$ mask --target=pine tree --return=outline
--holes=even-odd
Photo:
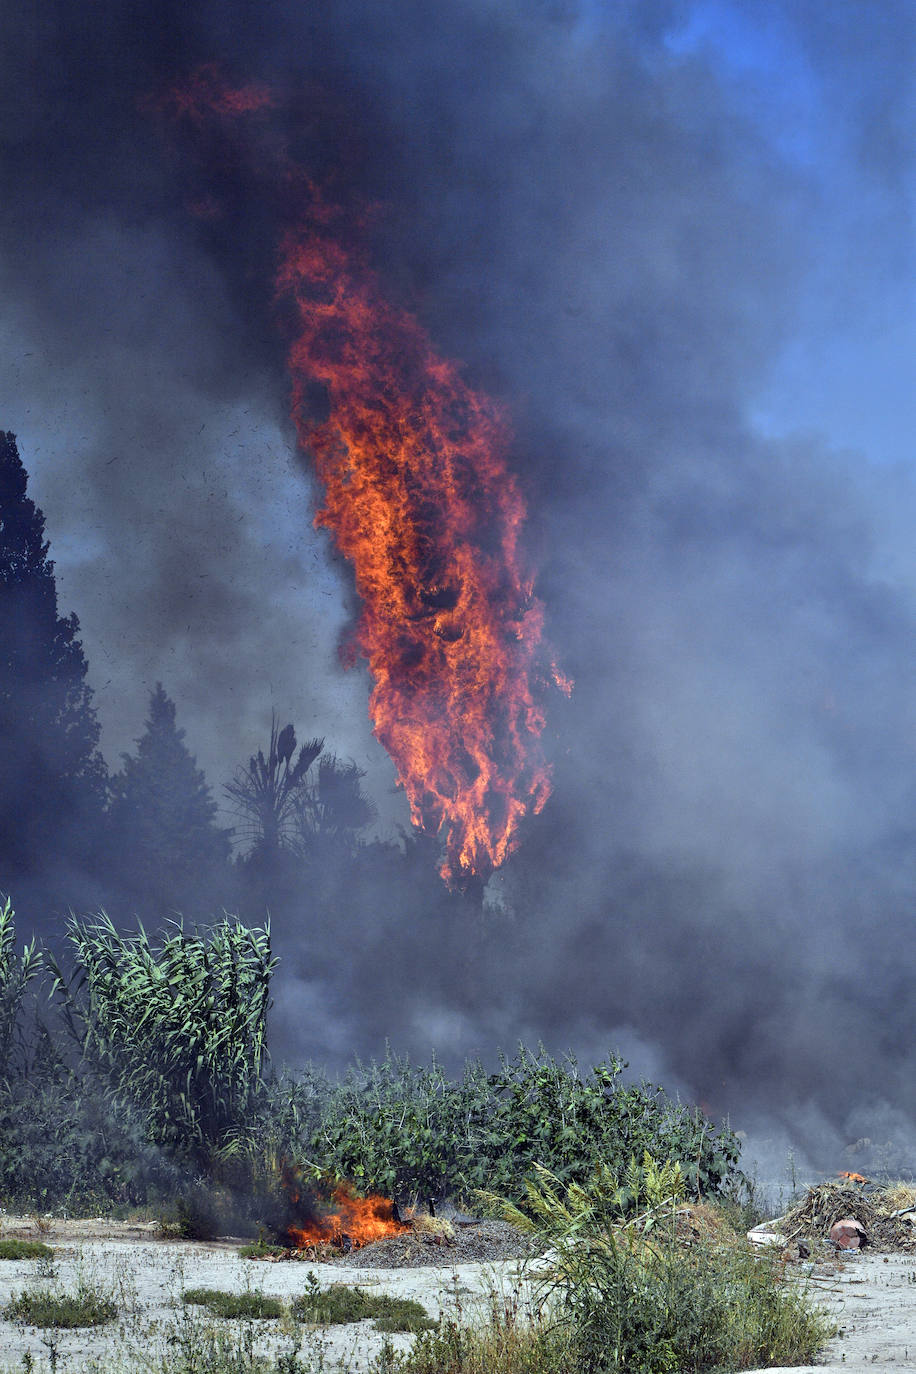
[[[150,694],[149,713],[144,733],[137,741],[137,755],[122,754],[123,770],[112,780],[109,816],[113,840],[122,862],[125,886],[132,895],[135,907],[161,916],[163,910],[194,910],[207,914],[220,905],[230,850],[230,835],[216,826],[217,808],[204,775],[184,743],[185,731],[176,726],[176,707],[159,682]]]
[[[58,858],[85,849],[87,836],[97,825],[104,799],[105,764],[98,750],[99,733],[76,616],[59,617],[53,562],[48,557],[44,515],[26,495],[27,477],[13,434],[0,431],[0,867],[0,885],[7,887],[20,875],[48,871]]]

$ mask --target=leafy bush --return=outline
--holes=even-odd
[[[269,932],[225,919],[203,933],[189,934],[180,923],[156,945],[142,928],[135,936],[124,936],[103,912],[94,921],[69,920],[67,934],[76,970],[70,979],[54,964],[54,989],[62,994],[64,1015],[87,1065],[110,1094],[143,1114],[146,1139],[207,1168],[239,1149],[261,1093],[270,980],[277,961],[271,957]]]
[[[276,1319],[283,1315],[283,1303],[278,1299],[254,1292],[235,1293],[223,1290],[196,1288],[183,1291],[182,1299],[184,1303],[205,1307],[211,1314],[226,1319]]]
[[[236,1183],[254,1197],[276,1196],[278,1178],[289,1161],[308,1157],[311,1139],[317,1131],[329,1090],[327,1078],[310,1065],[294,1076],[286,1071],[265,1079],[247,1122],[237,1136],[239,1148],[231,1159],[220,1162],[223,1174],[231,1183],[234,1169]]]
[[[527,1185],[528,1213],[505,1203],[504,1215],[534,1230],[550,1245],[553,1261],[541,1280],[575,1354],[570,1366],[585,1373],[620,1370],[632,1374],[649,1374],[762,1365],[791,1365],[809,1362],[832,1332],[829,1325],[786,1278],[776,1258],[750,1253],[741,1238],[684,1246],[677,1234],[677,1208],[684,1195],[684,1177],[677,1162],[658,1165],[647,1154],[640,1165],[631,1161],[622,1179],[601,1166],[586,1189],[574,1184],[563,1190],[559,1180],[543,1167]]]
[[[91,1215],[125,1206],[156,1205],[187,1185],[186,1176],[155,1147],[144,1141],[141,1126],[122,1108],[112,1107],[77,1075],[62,1068],[53,1077],[23,1082],[0,1100],[0,1192],[5,1206],[26,1211],[62,1208],[71,1214]]]
[[[525,1179],[538,1163],[547,1166],[563,1183],[586,1182],[600,1160],[616,1170],[645,1150],[679,1160],[691,1192],[711,1196],[739,1181],[739,1143],[732,1132],[671,1101],[659,1087],[622,1081],[625,1064],[616,1056],[582,1076],[573,1057],[555,1061],[541,1048],[535,1053],[521,1047],[513,1060],[502,1059],[499,1073],[488,1074],[479,1062],[468,1063],[460,1081],[450,1081],[436,1062],[419,1069],[388,1052],[382,1061],[358,1066],[328,1091],[320,1124],[312,1136],[310,1153],[316,1167],[403,1200],[413,1197],[440,1199],[448,1193],[466,1199],[481,1186],[523,1200]]]
[[[493,1102],[487,1078],[480,1065],[469,1065],[460,1084],[449,1081],[435,1060],[428,1069],[416,1069],[406,1060],[388,1054],[383,1061],[365,1066],[359,1063],[339,1083],[328,1086],[321,1117],[311,1141],[310,1157],[326,1174],[354,1181],[363,1190],[376,1190],[403,1201],[409,1197],[437,1198],[449,1191],[461,1191],[472,1163],[477,1123],[484,1121]]]
[[[53,1254],[52,1248],[41,1242],[29,1241],[13,1238],[0,1239],[0,1261],[14,1261],[43,1258],[50,1259]]]

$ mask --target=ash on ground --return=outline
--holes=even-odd
[[[452,1226],[450,1235],[436,1240],[436,1232],[412,1229],[369,1243],[340,1256],[327,1258],[324,1262],[351,1268],[394,1268],[428,1266],[442,1267],[471,1262],[524,1259],[536,1254],[541,1247],[530,1237],[505,1221],[493,1219],[481,1219],[473,1224]]]

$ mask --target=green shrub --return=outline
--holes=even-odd
[[[12,1238],[0,1239],[0,1260],[16,1261],[41,1258],[50,1258],[53,1254],[52,1249],[43,1243]]]
[[[144,1141],[140,1127],[128,1111],[104,1099],[74,1073],[61,1067],[53,1077],[20,1083],[0,1101],[0,1190],[5,1206],[25,1212],[64,1208],[72,1215],[98,1215],[118,1206],[154,1205],[187,1186],[187,1177],[155,1147]]]
[[[205,1169],[242,1148],[262,1090],[270,980],[277,962],[271,955],[269,930],[250,929],[227,918],[202,932],[189,934],[179,922],[155,944],[142,928],[133,936],[122,935],[103,912],[91,922],[71,917],[66,930],[75,972],[69,977],[54,963],[54,989],[61,995],[63,1014],[86,1063],[113,1098],[130,1104],[143,1119],[146,1138]]]
[[[294,1300],[291,1309],[293,1316],[302,1321],[317,1325],[345,1324],[375,1317],[376,1329],[387,1332],[427,1330],[436,1326],[424,1308],[416,1301],[384,1294],[373,1294],[349,1285],[335,1284],[323,1290],[313,1274],[309,1273],[307,1292]]]
[[[726,1127],[716,1127],[700,1113],[673,1103],[658,1086],[623,1082],[624,1063],[615,1056],[582,1075],[573,1056],[556,1061],[541,1048],[535,1053],[521,1047],[513,1060],[502,1059],[499,1073],[488,1074],[479,1062],[469,1062],[460,1081],[449,1080],[435,1060],[425,1069],[388,1053],[382,1061],[357,1066],[327,1092],[321,1122],[311,1139],[310,1158],[327,1172],[402,1200],[415,1197],[439,1199],[450,1193],[466,1200],[481,1186],[523,1200],[524,1181],[537,1163],[546,1165],[563,1183],[586,1182],[599,1160],[619,1170],[632,1155],[641,1156],[644,1151],[680,1160],[691,1193],[713,1195],[740,1181],[738,1139]]]
[[[72,1328],[98,1326],[111,1321],[117,1316],[117,1307],[110,1297],[91,1285],[80,1283],[75,1294],[63,1294],[47,1286],[25,1290],[13,1299],[3,1311],[8,1319],[27,1325],[44,1328]]]
[[[276,1319],[283,1315],[283,1304],[279,1299],[252,1292],[235,1293],[222,1290],[197,1288],[185,1290],[182,1295],[183,1303],[206,1307],[213,1315],[227,1319]]]
[[[767,1365],[791,1365],[810,1362],[832,1332],[829,1324],[787,1279],[775,1257],[750,1253],[742,1238],[732,1235],[731,1242],[682,1244],[677,1235],[677,1207],[684,1194],[684,1176],[677,1162],[658,1165],[645,1155],[641,1164],[632,1162],[621,1179],[600,1167],[587,1189],[574,1184],[564,1190],[559,1180],[543,1167],[528,1184],[528,1214],[506,1203],[506,1216],[538,1232],[555,1257],[542,1280],[574,1355],[570,1368],[590,1374],[594,1371],[624,1371],[628,1374],[658,1374]]]

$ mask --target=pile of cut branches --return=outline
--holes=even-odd
[[[790,1243],[802,1237],[810,1241],[826,1241],[832,1226],[838,1221],[848,1218],[855,1219],[864,1227],[870,1247],[883,1251],[916,1250],[916,1225],[907,1220],[905,1209],[916,1200],[916,1190],[910,1190],[910,1197],[905,1197],[899,1187],[855,1183],[844,1179],[840,1181],[829,1181],[809,1188],[805,1196],[777,1225]]]

